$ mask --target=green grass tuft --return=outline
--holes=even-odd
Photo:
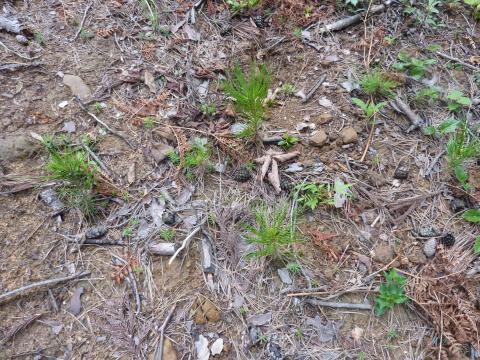
[[[377,96],[388,97],[393,98],[395,95],[393,91],[398,85],[395,81],[391,80],[384,74],[377,70],[375,70],[365,75],[360,82],[361,87],[363,91],[367,94],[371,96]]]
[[[407,281],[405,277],[399,274],[396,269],[392,269],[388,272],[383,273],[387,282],[380,286],[380,291],[379,295],[375,299],[375,314],[379,316],[383,315],[386,311],[393,308],[397,304],[401,304],[405,303],[408,299],[405,295],[404,291],[404,287]]]
[[[253,210],[255,221],[254,225],[246,225],[246,229],[249,233],[244,237],[249,243],[258,245],[258,249],[250,253],[249,256],[254,258],[263,257],[267,257],[276,260],[281,260],[292,256],[292,245],[298,241],[298,234],[296,228],[295,217],[289,203],[284,201],[274,205],[272,208],[263,203],[257,205]]]
[[[228,73],[227,79],[223,84],[224,91],[233,99],[236,111],[246,120],[246,128],[240,133],[239,137],[250,137],[256,135],[263,122],[266,110],[264,102],[267,96],[271,81],[270,73],[267,70],[265,65],[257,66],[255,63],[250,65],[248,73],[244,74],[241,68],[237,63]]]

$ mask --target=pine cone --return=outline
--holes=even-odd
[[[281,189],[285,192],[290,192],[293,188],[293,184],[289,179],[285,177],[281,177],[280,181],[280,185]]]
[[[440,241],[444,246],[449,247],[453,246],[455,243],[455,237],[451,234],[450,233],[441,237]]]
[[[233,174],[233,179],[238,182],[244,182],[248,181],[251,177],[251,173],[249,169],[245,166],[242,166],[236,170]]]
[[[252,19],[255,24],[258,28],[263,29],[268,26],[268,22],[264,17],[260,15],[255,15],[257,16],[253,16]]]

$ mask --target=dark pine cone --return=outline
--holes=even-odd
[[[258,28],[263,29],[268,26],[268,20],[266,20],[263,16],[259,15],[256,15],[252,17],[252,19],[255,24]]]
[[[293,188],[293,184],[289,179],[285,177],[281,177],[280,182],[280,186],[282,190],[286,192],[290,192]]]
[[[447,234],[443,236],[442,236],[440,240],[441,244],[442,244],[447,247],[450,247],[454,245],[455,243],[455,237],[451,234]]]
[[[240,166],[233,174],[233,179],[236,181],[240,182],[244,182],[248,181],[251,177],[251,173],[249,169],[245,166]]]

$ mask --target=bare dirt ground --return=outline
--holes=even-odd
[[[471,186],[464,190],[447,166],[446,137],[425,135],[424,128],[441,124],[448,117],[466,118],[476,137],[479,127],[480,36],[470,8],[457,1],[437,3],[438,13],[428,13],[424,0],[412,6],[420,13],[407,13],[410,2],[393,2],[367,19],[363,10],[374,8],[365,4],[358,23],[335,32],[321,32],[322,26],[352,15],[354,11],[335,1],[267,1],[234,17],[224,1],[157,1],[158,20],[152,19],[144,0],[82,1],[27,0],[4,2],[1,16],[20,21],[20,32],[0,30],[0,359],[162,359],[177,359],[479,359],[480,344],[480,263],[473,246],[480,229],[462,218],[464,210],[478,207],[480,188],[478,154],[465,164]],[[293,84],[293,94],[277,91],[262,129],[263,139],[288,132],[301,140],[288,151],[300,151],[297,158],[280,164],[281,179],[292,186],[307,181],[332,185],[337,178],[351,186],[352,197],[339,209],[327,204],[301,214],[297,224],[303,240],[294,244],[296,271],[286,270],[286,263],[246,257],[252,246],[245,242],[242,223],[252,221],[251,205],[260,200],[272,205],[293,196],[285,188],[277,195],[268,182],[260,183],[255,175],[245,183],[234,181],[235,170],[270,150],[281,151],[275,142],[246,143],[230,134],[230,125],[243,120],[231,110],[221,82],[235,62],[245,67],[253,61],[266,65],[272,75],[271,91]],[[90,138],[94,161],[102,163],[102,185],[97,187],[102,209],[88,221],[76,209],[53,209],[38,194],[60,185],[45,176],[48,154],[38,139],[47,135],[68,138],[74,145]],[[408,132],[412,120],[395,110],[394,100],[388,102],[371,123],[352,102],[352,96],[368,100],[357,85],[364,73],[377,67],[399,82],[395,92],[423,120],[419,127]],[[207,138],[212,149],[210,166],[187,176],[166,158],[165,145],[181,153],[195,137]],[[372,309],[386,270],[393,268],[406,277],[407,302],[377,317]],[[418,58],[437,60],[419,80],[393,67],[401,50]],[[152,244],[174,242],[176,250],[195,229],[199,230],[174,260],[152,253]],[[3,294],[24,286],[88,271],[87,276],[1,298]],[[471,101],[461,112],[448,111],[446,95],[458,89]],[[419,103],[414,94],[424,87],[438,87],[442,100]],[[79,244],[87,228],[103,227],[107,233],[96,242]],[[433,254],[425,255],[425,243],[431,239],[439,240],[448,233],[456,238],[452,247],[435,241]],[[301,98],[325,75],[325,80],[307,101]],[[202,114],[202,104],[215,105],[215,114]],[[205,268],[205,247],[213,258],[213,267]],[[339,308],[320,305],[319,300],[347,305]],[[300,122],[316,128],[298,131]],[[317,131],[325,131],[325,137],[319,144]],[[290,172],[292,162],[301,168]]]

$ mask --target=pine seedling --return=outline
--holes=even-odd
[[[386,102],[381,102],[377,104],[374,103],[373,100],[366,103],[360,99],[356,97],[352,98],[352,102],[363,110],[368,120],[369,120],[386,105]]]
[[[388,97],[393,98],[395,95],[393,91],[398,85],[395,81],[391,80],[384,74],[377,70],[375,70],[365,75],[360,82],[360,86],[365,93],[371,96],[377,96]]]

